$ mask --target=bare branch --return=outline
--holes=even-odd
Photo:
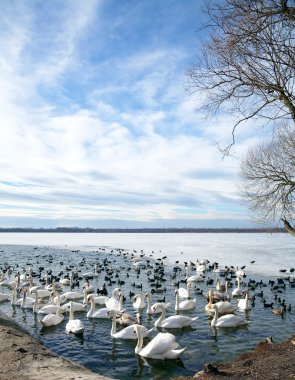
[[[209,0],[206,5],[206,12],[209,20],[206,26],[210,32],[210,39],[204,42],[197,63],[190,68],[187,73],[188,81],[187,90],[191,92],[200,92],[206,95],[206,99],[203,109],[212,114],[222,109],[229,111],[239,120],[233,125],[232,134],[232,141],[223,151],[226,156],[235,142],[235,131],[237,127],[247,120],[259,118],[267,121],[283,119],[295,122],[295,69],[294,65],[295,59],[295,0]]]

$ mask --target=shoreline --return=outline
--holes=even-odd
[[[58,356],[48,349],[37,339],[30,334],[13,320],[0,311],[0,380],[53,380],[115,380],[97,374],[80,365],[69,360]],[[295,379],[295,334],[291,338],[279,343],[273,344],[270,338],[258,343],[255,350],[243,354],[229,362],[215,363],[208,363],[204,366],[204,370],[197,373],[192,377],[188,376],[175,377],[174,380],[220,380],[226,377],[232,380],[272,380]]]
[[[178,377],[173,380],[223,380],[227,378],[231,380],[282,380],[295,379],[295,333],[293,336],[279,343],[273,343],[271,337],[259,342],[253,351],[246,352],[240,355],[236,358],[228,362],[206,363],[203,370],[197,373],[192,377]]]
[[[0,311],[0,380],[53,380],[113,380],[97,374],[80,365],[69,360],[58,356],[43,345],[39,340],[32,336],[24,329],[14,321]]]

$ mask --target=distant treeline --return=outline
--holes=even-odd
[[[0,228],[0,232],[21,232],[28,233],[26,232],[35,233],[286,233],[285,229],[281,228],[125,228],[127,229],[119,228],[89,228],[67,227],[59,227],[57,228]]]

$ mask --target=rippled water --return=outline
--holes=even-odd
[[[107,257],[115,271],[125,283],[121,287],[126,297],[124,307],[126,311],[133,313],[132,301],[129,297],[129,291],[136,293],[143,293],[150,290],[145,270],[141,270],[139,278],[130,260],[124,260],[123,251],[139,255],[142,251],[153,263],[158,258],[166,256],[165,262],[166,294],[153,294],[153,302],[165,295],[167,301],[173,302],[168,315],[174,314],[174,288],[171,278],[176,259],[182,264],[186,261],[207,258],[211,261],[217,261],[222,265],[246,266],[247,277],[243,280],[245,289],[249,279],[261,280],[267,284],[269,279],[277,280],[280,275],[279,269],[284,268],[288,270],[295,266],[293,250],[295,240],[284,234],[271,235],[267,234],[0,234],[1,266],[7,263],[14,267],[14,272],[26,270],[31,264],[35,272],[41,265],[57,274],[70,263],[81,268],[81,273],[92,270],[95,262],[101,262]],[[178,361],[168,361],[144,360],[134,354],[135,341],[117,340],[110,337],[111,322],[107,320],[87,320],[85,311],[74,314],[85,323],[85,331],[83,337],[65,334],[65,327],[68,315],[60,326],[42,329],[38,318],[31,311],[11,306],[9,302],[0,304],[0,308],[38,338],[53,351],[80,363],[100,374],[120,379],[132,378],[137,379],[165,379],[179,375],[191,375],[202,368],[205,362],[229,359],[246,350],[253,349],[258,341],[272,335],[275,341],[282,340],[294,332],[295,315],[287,312],[283,318],[272,314],[270,309],[265,308],[258,296],[254,308],[244,316],[251,322],[247,327],[236,329],[211,329],[210,320],[204,312],[205,298],[199,294],[199,288],[208,291],[207,283],[198,283],[196,295],[192,291],[192,296],[197,298],[197,306],[194,311],[186,312],[186,315],[199,317],[192,327],[181,330],[172,330],[181,346],[188,348]],[[288,303],[294,304],[295,289],[287,283],[286,290],[277,295]],[[89,282],[97,288],[105,283],[105,272]],[[156,317],[148,317],[142,312],[142,322],[147,328],[152,328]],[[268,286],[255,291],[264,290],[267,301],[274,300],[274,294]],[[207,272],[205,277],[217,279],[213,272]],[[109,294],[117,284],[108,285]],[[133,283],[143,286],[142,290],[134,287]],[[80,266],[82,258],[85,258],[86,265]],[[6,288],[0,287],[0,292],[7,292]],[[184,270],[180,278],[185,279]],[[250,260],[255,260],[254,265],[250,264]],[[83,283],[81,279],[80,289]],[[119,280],[114,277],[113,281]],[[129,265],[131,269],[127,272]]]

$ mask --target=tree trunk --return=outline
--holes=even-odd
[[[284,224],[284,226],[287,232],[293,236],[295,236],[295,230],[286,219],[282,219],[282,221]]]

